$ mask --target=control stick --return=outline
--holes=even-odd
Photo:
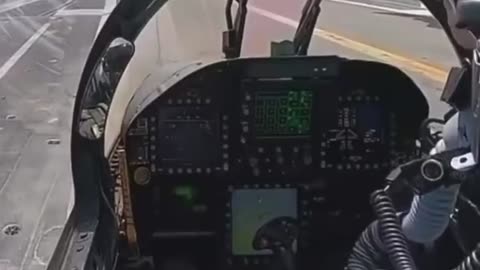
[[[295,270],[295,261],[294,242],[297,240],[299,232],[296,220],[290,217],[278,217],[269,221],[257,230],[252,245],[255,250],[271,250],[275,256],[279,258],[282,270]]]

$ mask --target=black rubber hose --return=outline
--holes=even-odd
[[[415,264],[410,252],[409,246],[401,228],[398,216],[390,198],[382,189],[371,194],[371,202],[377,217],[377,220],[368,226],[364,231],[354,246],[352,253],[348,260],[347,269],[352,270],[388,269],[403,270],[417,270]]]
[[[398,215],[396,212],[392,201],[385,191],[381,190],[372,193],[371,200],[374,210],[377,216],[377,220],[370,224],[364,231],[354,246],[352,253],[349,258],[346,270],[379,270],[383,269],[408,270],[415,270],[417,269],[410,251],[408,243],[402,231],[400,224]],[[463,260],[461,264],[452,270],[480,270],[480,243],[471,254]]]
[[[455,270],[480,270],[480,245],[478,245],[476,249],[467,257],[463,260],[461,264],[454,269]]]
[[[352,254],[350,255],[346,269],[351,270],[391,269],[390,265],[383,249],[383,244],[380,238],[380,234],[378,232],[378,221],[374,221],[364,230],[360,237],[357,241],[353,248]]]
[[[378,190],[371,194],[371,202],[378,220],[380,237],[384,245],[385,250],[394,270],[417,270],[405,236],[402,231],[399,220],[391,199],[384,190]]]

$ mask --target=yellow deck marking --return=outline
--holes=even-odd
[[[409,57],[398,54],[361,42],[324,30],[316,28],[314,31],[314,35],[346,48],[359,52],[365,55],[393,65],[399,68],[420,74],[429,79],[439,82],[444,83],[448,75],[448,71],[438,65],[430,63],[426,63]],[[249,5],[249,10],[268,18],[286,25],[296,28],[298,24],[298,21],[276,14],[266,10]]]

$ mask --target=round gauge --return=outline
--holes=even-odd
[[[134,182],[139,185],[146,185],[150,182],[151,178],[151,174],[150,170],[146,167],[141,166],[141,167],[136,168],[134,172]]]

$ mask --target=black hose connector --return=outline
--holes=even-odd
[[[391,199],[384,190],[377,190],[371,194],[371,203],[378,219],[380,239],[383,241],[385,251],[392,265],[393,269],[398,270],[416,270],[417,268],[410,252],[409,246],[405,236],[402,231],[398,216]]]
[[[463,260],[461,264],[454,269],[455,270],[480,270],[480,245],[478,245],[476,249],[467,257]]]

